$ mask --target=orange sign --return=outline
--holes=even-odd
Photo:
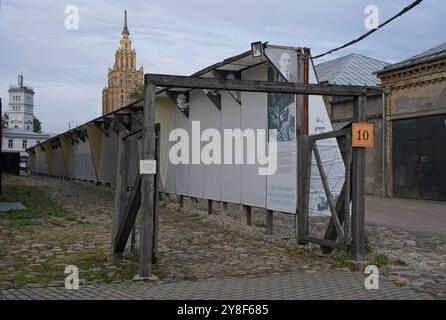
[[[374,140],[374,135],[373,124],[359,123],[353,123],[352,126],[352,147],[356,147],[373,148]]]

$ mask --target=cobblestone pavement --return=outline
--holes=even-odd
[[[373,299],[400,300],[408,300],[433,299],[429,295],[417,292],[407,287],[399,287],[391,281],[380,278],[379,289],[373,290],[367,290],[364,286],[364,275],[358,272],[308,272],[236,277],[227,277],[210,280],[162,284],[124,283],[104,285],[82,286],[77,290],[68,290],[58,287],[3,290],[2,298],[6,300],[63,300],[67,299],[78,300],[110,300],[187,300],[191,299],[198,300],[253,300],[257,299],[266,300],[312,300],[317,299],[348,300],[369,300]]]
[[[185,210],[179,210],[177,203],[164,200],[161,204],[160,223],[159,260],[153,271],[161,279],[160,285],[188,280],[203,281],[223,279],[229,276],[258,276],[279,273],[306,274],[330,272],[345,272],[356,269],[341,251],[328,256],[320,255],[318,245],[300,246],[295,241],[295,216],[279,213],[274,213],[274,236],[266,236],[265,231],[265,210],[254,208],[252,227],[240,222],[240,206],[229,205],[227,216],[221,214],[219,204],[214,206],[214,215],[206,215],[207,201],[185,200]],[[22,183],[44,189],[64,208],[74,214],[76,218],[71,221],[51,217],[39,218],[31,226],[11,227],[0,220],[0,288],[12,288],[25,285],[33,293],[34,287],[51,286],[54,291],[63,284],[65,266],[72,264],[79,266],[82,285],[92,285],[130,280],[138,270],[138,257],[126,252],[123,260],[114,262],[109,259],[110,255],[111,214],[113,205],[113,188],[105,186],[95,186],[91,183],[36,176],[22,178]],[[399,284],[411,287],[435,297],[446,298],[445,262],[446,254],[446,240],[434,235],[420,234],[383,226],[368,225],[367,230],[373,252],[368,257],[371,262],[380,266],[381,275]],[[310,232],[314,235],[322,236],[328,222],[328,218],[310,218]],[[376,255],[384,255],[385,261],[379,264],[375,261]]]
[[[435,235],[441,237],[446,237],[446,201],[436,201],[412,199],[389,198],[385,198],[373,196],[366,196],[366,221],[371,224],[394,227],[412,232]]]

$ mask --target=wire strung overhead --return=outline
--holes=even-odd
[[[347,47],[356,43],[362,40],[373,33],[400,16],[401,16],[412,9],[416,6],[420,4],[423,0],[418,0],[406,7],[397,14],[383,23],[378,26],[377,28],[373,29],[357,38],[341,46],[331,50],[319,55],[312,57],[312,59],[317,59],[346,47]]]

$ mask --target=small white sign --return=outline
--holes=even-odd
[[[148,175],[153,174],[151,175],[156,174],[156,160],[140,160],[140,174]]]

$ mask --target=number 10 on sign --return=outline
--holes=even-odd
[[[374,139],[373,132],[373,124],[359,123],[353,123],[352,128],[352,147],[356,147],[373,148]]]

